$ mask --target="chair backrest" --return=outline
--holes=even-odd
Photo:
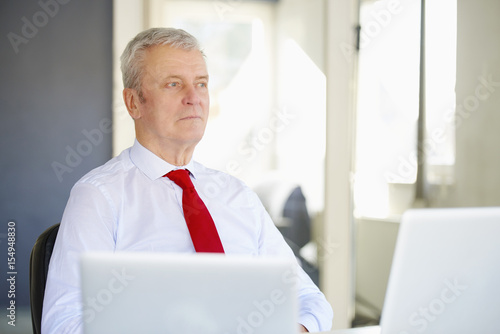
[[[60,224],[58,223],[45,230],[37,239],[33,247],[30,258],[30,295],[31,313],[33,330],[34,334],[41,334],[41,328],[42,308],[49,263]]]

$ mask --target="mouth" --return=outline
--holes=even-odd
[[[187,116],[180,119],[181,121],[183,120],[187,120],[200,119],[201,121],[201,117],[196,115],[189,115],[191,116]]]

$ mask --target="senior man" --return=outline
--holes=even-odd
[[[194,149],[203,136],[209,113],[208,75],[204,55],[196,39],[183,30],[171,28],[154,28],[142,32],[129,42],[121,57],[121,66],[124,85],[123,96],[126,107],[135,124],[136,138],[134,145],[106,163],[88,173],[74,185],[64,212],[50,264],[43,308],[42,333],[81,333],[83,320],[79,275],[79,257],[83,252],[96,251],[210,252],[223,252],[227,254],[248,254],[256,256],[294,256],[268,215],[255,193],[239,180],[227,174],[207,168],[192,160]],[[322,331],[331,329],[333,313],[324,296],[299,267],[300,282],[299,291],[299,324],[302,331]],[[217,196],[207,196],[205,190],[215,184],[219,187]],[[196,225],[201,216],[203,221],[198,230]]]

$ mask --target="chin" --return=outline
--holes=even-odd
[[[203,133],[194,133],[190,135],[189,135],[186,133],[183,139],[184,139],[185,142],[189,143],[198,144],[198,143],[203,137]]]

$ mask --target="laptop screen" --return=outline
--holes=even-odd
[[[403,216],[399,232],[381,320],[382,333],[495,333],[499,331],[498,320],[500,309],[500,208],[456,208],[452,209],[415,209],[407,211]]]
[[[257,333],[268,334],[297,332],[297,305],[295,267],[290,260],[271,258],[257,258],[211,254],[109,253],[83,254],[81,263],[82,277],[82,292],[84,327],[85,333],[121,333],[155,333],[212,334]]]

